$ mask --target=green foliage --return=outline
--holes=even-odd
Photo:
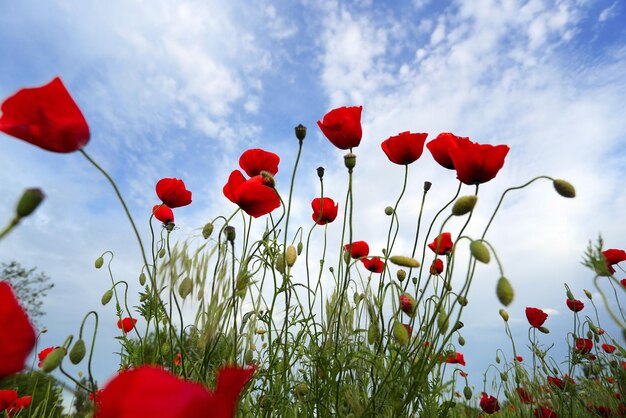
[[[33,322],[36,323],[38,319],[44,316],[43,305],[43,301],[49,290],[53,288],[54,284],[50,283],[51,278],[42,272],[37,272],[37,268],[26,268],[16,261],[9,262],[0,264],[0,277],[9,281],[22,305],[25,309]]]

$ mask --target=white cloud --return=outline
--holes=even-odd
[[[598,21],[600,22],[604,22],[614,17],[616,13],[617,9],[618,3],[616,0],[612,5],[606,8],[601,11],[598,17]]]

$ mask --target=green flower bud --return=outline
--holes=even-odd
[[[416,268],[420,266],[419,262],[413,258],[406,256],[393,256],[389,258],[389,261],[399,266],[412,268]]]
[[[502,381],[504,382],[508,381],[508,375],[506,373],[502,372],[501,371],[500,376]]]
[[[166,250],[163,248],[159,251],[158,256],[160,258],[164,258],[166,254]]]
[[[101,302],[103,306],[107,305],[111,299],[113,295],[113,291],[110,289],[103,294],[103,295],[101,299]]]
[[[575,300],[575,298],[573,294],[569,288],[569,287],[566,286],[566,294],[568,299],[571,300]]]
[[[294,265],[297,258],[297,251],[295,247],[291,245],[287,247],[285,259],[287,266],[291,267]]]
[[[417,285],[418,279],[417,281],[417,277],[413,277],[412,279],[412,283],[415,285]]]
[[[247,349],[244,355],[244,362],[246,365],[250,365],[252,364],[254,359],[253,356],[253,352],[251,349]]]
[[[391,206],[387,206],[384,210],[384,212],[387,216],[391,216],[394,212],[394,210]]]
[[[380,338],[380,332],[378,326],[376,322],[372,322],[369,327],[368,330],[368,342],[371,346],[372,345]]]
[[[465,296],[459,295],[457,298],[458,303],[462,306],[464,307],[467,306],[468,302],[467,298]]]
[[[464,346],[465,344],[465,340],[463,336],[459,335],[458,337],[458,341],[459,345]]]
[[[586,296],[591,300],[592,300],[592,293],[589,291],[585,289],[583,290]]]
[[[24,191],[18,202],[16,209],[16,214],[17,218],[23,218],[28,216],[33,213],[43,200],[45,196],[41,189],[35,188],[29,188]]]
[[[576,196],[576,192],[574,186],[568,182],[564,180],[560,179],[553,180],[553,185],[558,194],[564,197],[569,198],[573,198]]]
[[[588,339],[591,339],[593,336],[593,334],[589,329],[586,334]]]
[[[49,373],[58,367],[61,363],[66,353],[65,349],[62,347],[58,347],[51,352],[44,360],[42,366],[42,370],[47,373]]]
[[[144,286],[146,282],[146,275],[142,272],[139,277],[139,282],[141,286]]]
[[[405,279],[407,274],[405,270],[401,269],[397,271],[397,279],[401,282]]]
[[[508,312],[504,309],[500,309],[499,312],[500,315],[505,322],[508,322],[509,318],[509,316]]]
[[[549,329],[543,326],[539,328],[538,328],[540,332],[544,333],[545,334],[549,334]]]
[[[479,261],[486,264],[490,262],[490,256],[489,251],[486,245],[481,241],[476,240],[471,242],[470,247],[471,254]]]
[[[298,256],[301,255],[301,254],[303,250],[303,243],[300,241],[297,246],[297,254]]]
[[[449,323],[448,316],[443,307],[441,307],[439,313],[437,320],[437,324],[440,332],[441,334],[445,334],[449,326]]]
[[[104,262],[103,257],[99,257],[95,260],[94,265],[96,269],[100,269],[103,265]]]
[[[203,227],[202,234],[204,239],[208,239],[211,235],[214,229],[214,225],[210,222],[209,222]]]
[[[280,254],[276,256],[275,263],[275,267],[278,272],[282,274],[286,273],[285,272],[285,264],[284,255],[282,254]]]
[[[186,277],[181,283],[178,288],[178,292],[181,298],[185,298],[190,294],[193,289],[193,284],[192,280],[188,277]]]
[[[466,400],[470,400],[472,397],[472,391],[470,387],[469,386],[465,386],[463,392],[466,399]]]
[[[401,345],[405,345],[408,344],[409,340],[409,336],[408,331],[404,325],[399,322],[395,321],[393,328],[393,335],[396,342]]]
[[[452,214],[456,216],[462,216],[470,212],[474,209],[477,201],[477,196],[473,195],[469,195],[467,196],[463,196],[457,199],[454,204],[452,208]]]
[[[300,383],[295,386],[295,393],[298,398],[302,398],[308,395],[309,391],[309,389],[307,385],[303,383]]]
[[[499,356],[497,354],[495,360],[497,364],[500,364],[501,362],[501,360]]]
[[[78,339],[71,350],[69,354],[69,358],[72,364],[76,365],[80,363],[86,354],[86,350],[85,343],[83,339]]]
[[[514,298],[514,291],[508,279],[504,277],[500,277],[497,283],[496,290],[496,294],[499,300],[504,306],[508,306],[512,302]]]

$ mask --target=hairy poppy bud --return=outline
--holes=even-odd
[[[178,290],[179,294],[183,299],[187,297],[191,292],[193,288],[193,284],[192,280],[188,277],[186,277],[181,283],[179,286]]]
[[[72,364],[76,365],[80,363],[84,357],[86,353],[86,349],[84,340],[82,338],[77,340],[69,354],[69,358]]]
[[[427,192],[429,191],[432,185],[433,184],[429,181],[425,181],[423,187],[424,191]]]
[[[224,229],[224,233],[225,235],[227,240],[232,243],[235,241],[236,235],[236,231],[234,227],[232,226],[226,226]]]
[[[285,263],[284,254],[278,254],[275,259],[275,267],[278,272],[282,274],[286,273],[285,272]]]
[[[508,375],[506,373],[502,372],[501,371],[500,376],[502,381],[504,382],[508,381]]]
[[[508,322],[509,318],[509,316],[508,312],[504,309],[500,309],[499,312],[500,315],[505,322]]]
[[[549,334],[549,329],[543,326],[542,326],[538,328],[540,332],[544,333],[545,334]]]
[[[203,228],[202,233],[204,239],[208,239],[211,235],[214,229],[214,226],[212,222],[208,222],[210,223],[205,224]]]
[[[165,249],[163,248],[159,251],[158,256],[160,258],[161,258],[165,257],[166,253]]]
[[[485,244],[481,241],[476,240],[471,242],[470,247],[471,254],[479,261],[486,264],[490,262],[490,256],[489,251]]]
[[[389,216],[390,216],[394,213],[394,209],[390,206],[388,206],[384,209],[384,213]]]
[[[253,356],[253,352],[251,349],[247,349],[244,355],[244,363],[248,365],[250,365],[252,364],[254,360]]]
[[[369,327],[368,330],[368,342],[371,346],[372,345],[378,340],[380,336],[380,332],[378,328],[378,326],[376,322],[372,322]]]
[[[441,334],[445,334],[448,328],[449,324],[448,316],[443,307],[444,306],[440,307],[439,314],[437,319],[437,323],[439,330]]]
[[[508,306],[512,302],[514,298],[514,291],[508,279],[504,277],[500,277],[497,283],[496,292],[498,299],[504,306]]]
[[[303,243],[300,241],[297,246],[297,254],[298,256],[301,255],[301,254],[303,250]]]
[[[350,171],[355,167],[356,163],[356,155],[350,152],[344,155],[344,163],[345,165],[348,169]]]
[[[417,277],[413,277],[412,279],[412,283],[415,285],[417,285],[418,279],[417,281]]]
[[[397,272],[397,279],[401,282],[405,279],[407,274],[405,270],[401,269],[400,268]]]
[[[401,345],[406,345],[409,341],[409,336],[408,331],[404,325],[399,322],[395,321],[393,328],[393,335],[396,342]]]
[[[299,125],[295,127],[295,133],[296,137],[300,142],[304,140],[306,136],[307,129],[304,125],[300,124]]]
[[[456,216],[461,216],[471,212],[474,208],[477,201],[477,196],[473,195],[469,195],[467,196],[463,196],[457,199],[454,204],[452,208],[452,214]]]
[[[560,179],[553,180],[553,185],[558,194],[564,197],[569,198],[575,198],[576,194],[574,186],[570,183],[564,180]]]
[[[415,310],[416,304],[415,300],[411,295],[407,293],[403,293],[399,298],[400,302],[400,309],[405,313],[411,316],[414,316],[416,312]]]
[[[41,367],[44,372],[49,373],[58,367],[61,363],[66,353],[65,349],[62,347],[57,347],[49,354],[47,356],[43,362],[42,367]]]
[[[395,264],[403,267],[416,268],[420,266],[419,262],[413,258],[406,256],[393,256],[389,258],[390,261]]]
[[[470,387],[469,386],[465,386],[463,392],[466,399],[466,400],[470,400],[472,397],[472,391]]]
[[[591,292],[585,289],[583,289],[584,292],[587,297],[591,300],[592,300],[592,296]]]
[[[146,275],[142,272],[139,277],[139,282],[141,286],[144,286],[146,282]]]
[[[497,364],[500,364],[501,362],[501,360],[499,356],[497,354],[495,360]]]
[[[297,251],[295,247],[291,245],[287,247],[285,258],[286,266],[291,267],[294,265],[297,258]]]
[[[103,295],[101,299],[101,302],[103,306],[109,303],[113,295],[113,293],[111,289],[108,289]]]
[[[100,269],[103,265],[104,262],[103,257],[99,257],[95,260],[94,265],[96,269]]]
[[[43,200],[45,196],[41,189],[35,188],[29,188],[24,191],[18,202],[16,209],[16,216],[19,218],[23,218],[28,216],[33,213]]]
[[[459,335],[458,340],[459,345],[464,346],[465,344],[465,340],[463,336]]]
[[[457,298],[458,303],[462,306],[464,307],[467,306],[468,302],[467,298],[465,296],[459,295]]]

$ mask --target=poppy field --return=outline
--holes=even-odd
[[[575,186],[562,179],[542,174],[505,190],[495,207],[481,207],[480,193],[498,174],[511,150],[507,145],[481,144],[445,131],[430,139],[427,133],[402,132],[381,141],[381,152],[405,173],[398,195],[395,205],[386,207],[377,222],[388,224],[385,247],[377,251],[362,238],[354,221],[353,180],[360,170],[358,148],[362,140],[361,106],[335,108],[322,116],[315,126],[344,157],[345,197],[325,195],[325,169],[318,167],[319,189],[310,191],[310,219],[307,225],[294,224],[291,208],[308,129],[301,125],[294,128],[294,167],[281,167],[281,156],[260,148],[242,150],[239,163],[224,180],[223,195],[233,211],[212,217],[192,238],[176,236],[176,209],[193,203],[193,194],[182,179],[167,176],[155,183],[155,202],[140,223],[133,218],[113,178],[85,149],[91,137],[88,122],[59,77],[44,86],[22,89],[4,100],[0,109],[0,132],[54,153],[80,153],[112,186],[111,199],[117,199],[132,228],[142,257],[135,279],[141,287],[138,305],[129,306],[129,282],[110,276],[111,286],[76,325],[65,341],[33,352],[40,330],[36,330],[8,282],[0,281],[0,381],[25,371],[30,358],[37,355],[37,370],[59,375],[89,393],[91,418],[271,417],[561,417],[626,417],[626,311],[621,304],[626,288],[620,263],[626,261],[626,250],[603,247],[602,240],[590,243],[582,261],[589,269],[591,291],[576,296],[566,284],[562,301],[573,323],[566,336],[568,358],[555,360],[542,341],[549,313],[532,305],[525,308],[528,335],[512,334],[507,308],[515,298],[515,284],[506,278],[504,265],[489,237],[490,228],[506,198],[540,182],[551,182],[554,192],[566,199],[576,198]],[[511,345],[498,348],[495,363],[487,369],[482,387],[470,385],[466,368],[463,314],[471,287],[484,264],[497,264],[499,273],[494,295],[501,306],[498,318]],[[409,184],[407,173],[418,159],[430,158],[458,179],[458,187],[433,218],[422,217],[431,183]],[[107,382],[96,382],[91,372],[99,317],[115,314],[119,331],[119,367]],[[57,415],[29,393],[0,389],[0,417],[52,417]],[[46,199],[43,190],[27,189],[17,203],[14,217],[0,233],[3,240]],[[400,245],[399,206],[410,190],[421,192],[421,205],[408,214],[416,225],[411,246]],[[476,210],[487,215],[479,235],[466,232]],[[107,251],[94,261],[95,270],[111,270],[113,255]],[[280,184],[274,179],[279,170],[290,171],[290,184]],[[85,380],[65,370],[69,364],[83,366]],[[340,232],[341,242],[329,238],[330,227]],[[605,311],[612,322],[603,324],[597,311]],[[151,242],[142,241],[143,227],[150,230]],[[521,355],[520,347],[530,347],[531,357]],[[452,220],[461,220],[461,227],[451,226]]]

